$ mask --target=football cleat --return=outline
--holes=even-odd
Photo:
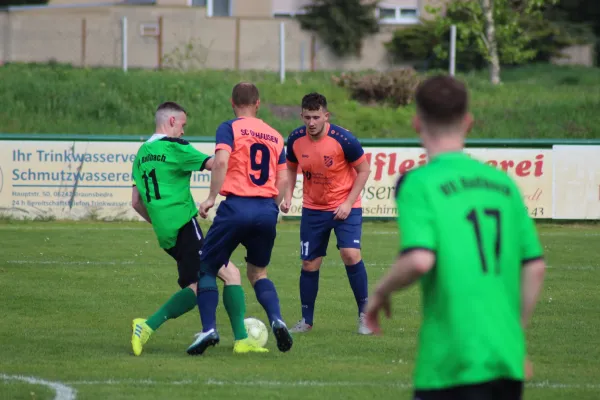
[[[266,348],[257,346],[257,345],[247,338],[241,340],[235,341],[233,351],[234,354],[257,353],[266,353],[270,351]]]
[[[131,342],[134,355],[137,356],[141,355],[144,346],[149,339],[150,335],[154,332],[146,323],[146,320],[142,318],[138,318],[133,320],[132,325],[132,335]]]
[[[277,347],[281,352],[285,352],[290,350],[293,344],[293,340],[291,335],[285,323],[279,319],[272,322],[272,329],[277,342]]]
[[[290,329],[290,332],[295,333],[301,333],[308,332],[312,330],[312,325],[307,324],[304,318],[302,318],[295,326]]]
[[[210,346],[214,346],[219,343],[220,339],[216,329],[212,329],[207,332],[202,332],[196,335],[196,340],[188,347],[187,352],[190,355],[202,355],[206,349]]]
[[[365,318],[365,313],[360,313],[358,321],[358,333],[362,335],[371,335],[374,333],[367,327],[366,323]]]

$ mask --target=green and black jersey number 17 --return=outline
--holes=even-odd
[[[155,169],[153,169],[148,173],[144,172],[142,176],[144,180],[145,187],[146,193],[146,199],[149,204],[152,199],[150,191],[150,181],[151,179],[154,191],[154,197],[157,201],[161,198],[160,194],[159,185],[157,180],[156,173]]]
[[[489,273],[488,262],[483,251],[483,241],[488,238],[483,238],[479,214],[475,209],[471,209],[465,218],[471,223],[476,237],[477,245],[481,262],[481,266],[484,274]],[[496,274],[500,274],[500,266],[499,261],[501,249],[501,214],[499,210],[487,208],[483,210],[483,216],[494,219],[496,228],[495,231],[495,256]]]

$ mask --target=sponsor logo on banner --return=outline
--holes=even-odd
[[[131,207],[132,164],[141,142],[77,142],[55,141],[3,141],[0,147],[0,208],[2,212],[24,217],[47,216],[69,219],[91,217],[110,219],[141,219]],[[557,218],[600,218],[599,157],[591,155],[600,153],[599,147],[583,146],[570,157],[567,150],[554,154],[552,149],[471,148],[465,151],[473,157],[504,171],[514,178],[521,191],[530,215],[535,218],[552,218],[554,200]],[[422,148],[365,147],[366,158],[371,167],[371,174],[362,195],[363,215],[367,217],[396,217],[395,192],[396,182],[401,175],[429,162]],[[198,205],[208,196],[211,176],[209,171],[193,172],[191,179],[192,194]],[[301,216],[303,174],[298,174],[290,216]],[[207,154],[214,154],[215,143],[192,143],[194,147]]]

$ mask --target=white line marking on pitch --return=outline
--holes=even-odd
[[[130,261],[123,261],[119,262],[111,261],[70,261],[48,260],[43,260],[39,261],[33,260],[7,260],[4,264],[35,265],[79,265],[102,266],[116,266],[120,265],[139,266],[151,266],[164,265],[161,263],[153,263]],[[587,271],[600,269],[600,266],[571,265],[565,266],[559,266],[559,267],[548,265],[547,269],[568,270],[574,270]],[[382,263],[374,262],[376,263],[365,263],[365,267],[380,267],[385,268],[390,267],[391,263],[380,262]],[[243,265],[243,263],[238,263],[238,265]]]
[[[69,226],[20,225],[16,224],[0,224],[0,231],[5,230],[20,230],[49,231],[99,231],[152,231],[150,224],[145,227],[119,226]],[[596,237],[600,236],[600,232],[574,232],[569,229],[564,231],[553,231],[551,232],[539,231],[540,236],[559,236]],[[388,231],[384,230],[370,231],[367,230],[363,232],[363,236],[378,235],[390,235],[394,236],[399,233],[396,231]],[[294,230],[282,229],[278,229],[276,233],[293,234],[299,234],[299,228]],[[79,221],[71,221],[76,224]]]
[[[65,265],[131,265],[136,263],[133,261],[112,262],[110,261],[69,261],[47,260],[42,261],[28,260],[9,260],[5,262],[8,264],[48,264],[52,265],[56,264]]]
[[[111,379],[94,381],[88,380],[66,382],[70,385],[78,386],[79,385],[161,385],[196,385],[200,384],[216,386],[251,386],[274,387],[341,387],[345,386],[364,387],[389,387],[405,389],[412,389],[412,383],[370,382],[340,381],[270,381],[266,380],[246,381],[229,381],[213,379],[209,379],[205,381],[184,380],[172,381],[157,381],[149,379],[141,380],[116,380]],[[536,389],[548,389],[552,390],[569,389],[577,389],[600,390],[600,384],[574,384],[554,383],[547,381],[526,383],[526,387]]]
[[[17,375],[12,375],[0,374],[0,380],[15,381],[19,381],[28,383],[34,385],[40,385],[48,387],[55,391],[55,395],[54,400],[72,400],[76,399],[76,390],[60,382],[53,381],[49,381],[33,377]]]

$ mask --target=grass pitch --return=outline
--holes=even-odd
[[[217,314],[222,343],[199,358],[184,353],[200,326],[197,309],[165,324],[151,337],[141,357],[134,357],[129,346],[131,318],[148,316],[177,289],[175,264],[158,246],[148,223],[54,222],[0,222],[0,304],[2,308],[0,330],[0,399],[63,399],[72,394],[78,399],[136,399],[195,398],[234,399],[244,397],[278,399],[335,398],[354,399],[375,398],[410,399],[413,364],[420,317],[420,301],[417,286],[394,296],[392,320],[384,320],[383,337],[363,337],[356,334],[356,305],[333,239],[322,270],[314,330],[308,334],[296,334],[292,352],[278,353],[272,334],[267,345],[271,353],[239,356],[232,355],[232,334],[221,303]],[[539,225],[549,267],[544,289],[528,334],[530,355],[535,364],[535,379],[526,386],[525,399],[600,399],[600,339],[597,331],[600,324],[600,245],[600,225]],[[278,289],[284,317],[290,326],[300,318],[298,285],[299,271],[299,226],[297,222],[281,223],[269,273]],[[372,289],[396,254],[398,237],[394,223],[365,223],[363,236],[364,254]],[[267,320],[248,283],[244,282],[249,316]],[[242,268],[243,254],[239,249],[232,260]],[[14,376],[37,378],[28,382],[15,380]]]

